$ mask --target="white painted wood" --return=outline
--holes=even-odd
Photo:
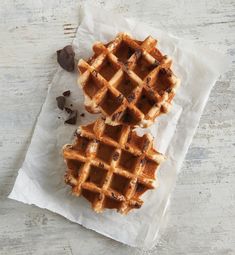
[[[167,215],[167,220],[158,244],[154,249],[147,251],[131,248],[97,234],[48,211],[9,200],[7,196],[13,185],[19,168],[23,161],[33,130],[36,119],[46,95],[48,86],[57,67],[55,51],[70,42],[78,23],[79,5],[84,1],[70,0],[42,0],[38,1],[2,0],[0,4],[0,162],[0,254],[113,254],[158,254],[163,255],[192,254],[222,254],[230,255],[235,254],[235,138],[235,91],[235,72],[234,65],[228,68],[228,72],[220,78],[212,92],[201,120],[200,124],[181,171],[177,183]],[[118,0],[102,1],[98,0],[99,4],[115,12],[155,25],[160,25],[166,30],[186,39],[191,39],[202,45],[210,46],[228,55],[235,56],[235,2],[231,0],[222,1],[216,0],[180,1],[160,0],[131,1]],[[72,28],[69,35],[64,28],[65,24]]]

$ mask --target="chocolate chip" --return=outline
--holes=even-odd
[[[172,88],[167,88],[166,92],[169,93],[173,92],[172,91]]]
[[[115,199],[117,199],[117,196],[113,193],[115,192],[111,192],[111,196]]]
[[[70,90],[65,91],[63,92],[63,96],[67,97],[70,96],[71,93]]]
[[[74,70],[74,65],[75,67],[74,58],[75,54],[71,45],[67,45],[62,49],[57,51],[57,61],[63,69],[64,69],[69,72],[75,71]]]
[[[70,104],[71,108],[73,105],[74,104]]]
[[[100,168],[104,168],[104,164],[100,162],[99,161],[99,166]]]
[[[141,204],[137,202],[134,204],[134,207],[138,209],[139,208],[141,207]]]
[[[60,96],[56,98],[58,108],[62,110],[64,109],[65,101],[66,101],[65,98],[66,97]]]
[[[159,70],[159,73],[162,75],[166,75],[167,73],[166,69],[162,68]]]
[[[116,161],[118,160],[119,154],[118,152],[114,152],[113,156],[113,160]]]
[[[130,48],[128,48],[128,58],[130,58],[133,52],[134,51]]]
[[[71,112],[68,119],[65,121],[65,123],[73,125],[75,125],[77,120],[77,111],[75,110]]]
[[[138,184],[136,190],[136,192],[142,192],[146,189],[145,188],[142,184]]]
[[[156,67],[161,63],[157,60],[155,60],[152,66],[155,67]]]
[[[81,113],[80,116],[83,117],[85,116],[85,113]]]
[[[130,123],[132,119],[132,117],[129,111],[126,111],[124,115],[123,114],[123,118],[122,118],[124,123]]]
[[[136,58],[139,59],[141,57],[142,53],[143,52],[139,49],[138,48],[135,52]]]
[[[122,102],[124,99],[123,95],[120,94],[117,98],[117,102],[119,103],[123,103]]]
[[[135,95],[133,91],[130,95],[128,95],[127,99],[129,103],[133,101],[135,99]]]
[[[64,108],[66,112],[70,114],[71,112],[72,114],[73,110],[67,107]]]

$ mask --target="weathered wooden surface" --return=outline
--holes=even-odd
[[[137,254],[201,254],[235,254],[235,125],[235,76],[234,64],[228,68],[228,72],[220,78],[213,89],[196,134],[180,173],[167,216],[167,221],[158,244],[154,249],[147,251],[131,248],[97,234],[48,211],[9,200],[7,196],[12,187],[28,146],[36,119],[46,95],[47,88],[57,67],[55,54],[56,50],[70,42],[78,22],[79,5],[84,1],[70,0],[44,0],[38,1],[2,0],[0,4],[0,158],[0,254]],[[109,1],[97,1],[103,6],[111,10],[129,17],[130,16],[153,25],[160,25],[166,30],[186,39],[192,39],[200,44],[209,46],[234,57],[235,53],[235,4],[233,0],[220,1],[216,0],[181,1],[160,0],[130,1],[113,0]],[[65,30],[64,24],[69,24],[70,30]]]

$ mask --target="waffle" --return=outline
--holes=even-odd
[[[151,135],[147,134],[140,136],[128,126],[122,125],[113,126],[106,124],[103,119],[98,119],[93,123],[86,126],[81,126],[77,132],[74,144],[70,145],[65,145],[63,149],[63,155],[67,166],[67,170],[65,176],[65,182],[72,186],[72,193],[78,196],[82,195],[92,204],[92,208],[97,212],[101,212],[106,208],[115,209],[124,215],[134,208],[140,208],[144,202],[139,198],[146,190],[154,188],[155,172],[160,163],[164,160],[164,156],[156,151],[153,147],[153,139]]]
[[[95,43],[93,47],[94,55],[87,61],[80,59],[78,65],[80,75],[78,83],[82,86],[85,96],[85,105],[87,110],[92,113],[102,113],[106,118],[106,123],[113,125],[117,125],[122,124],[126,125],[146,127],[152,124],[157,116],[170,110],[172,100],[175,94],[177,86],[179,85],[179,80],[174,74],[171,69],[172,61],[168,56],[164,56],[156,47],[157,41],[150,36],[143,41],[139,41],[135,40],[125,33],[120,33],[114,40],[105,45],[100,42]]]

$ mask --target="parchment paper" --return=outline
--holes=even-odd
[[[160,50],[173,58],[174,70],[182,81],[175,98],[171,112],[158,118],[156,124],[144,131],[152,133],[155,138],[156,148],[167,156],[167,160],[160,168],[158,174],[159,188],[144,194],[143,198],[145,202],[141,209],[135,210],[125,217],[109,209],[102,214],[97,214],[92,211],[89,204],[85,199],[71,196],[69,187],[64,184],[63,177],[66,166],[63,161],[61,150],[64,143],[71,143],[76,126],[64,125],[64,114],[57,108],[55,98],[68,89],[72,91],[70,99],[74,109],[78,109],[79,113],[85,112],[83,105],[83,93],[76,84],[77,74],[71,74],[59,68],[50,86],[47,97],[41,111],[24,163],[20,169],[14,186],[9,198],[29,204],[34,204],[42,208],[46,208],[86,227],[114,239],[132,246],[150,248],[155,244],[167,204],[175,183],[177,174],[190,144],[204,107],[207,101],[210,92],[218,76],[225,71],[229,63],[227,59],[217,52],[203,48],[189,42],[173,36],[155,27],[150,27],[145,24],[130,20],[89,5],[83,6],[84,18],[77,31],[73,44],[77,58],[86,58],[91,56],[93,43],[98,40],[105,42],[109,41],[119,32],[127,32],[137,39],[142,40],[149,35],[158,39]],[[78,125],[87,123],[99,116],[86,113],[85,118],[79,117]]]

